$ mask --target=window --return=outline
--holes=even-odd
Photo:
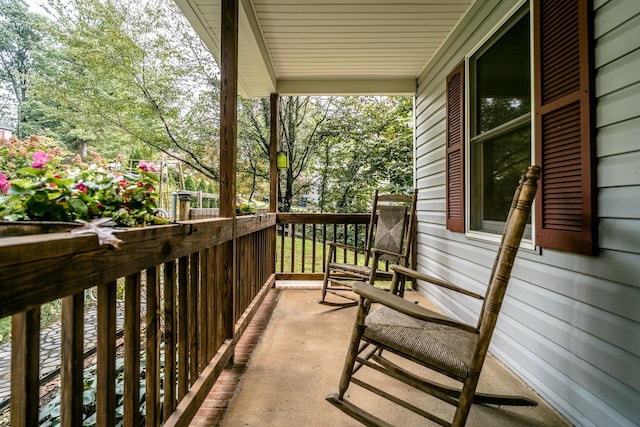
[[[532,0],[531,21],[528,5],[514,14],[475,51],[470,53],[466,70],[463,62],[451,72],[446,81],[446,226],[449,231],[499,234],[519,175],[533,162],[542,166],[543,173],[535,206],[535,237],[530,229],[528,234],[538,246],[586,254],[595,254],[597,250],[597,197],[595,149],[595,115],[593,45],[593,11],[588,0]],[[464,164],[468,166],[468,176],[466,180]],[[530,48],[533,39],[533,55]]]
[[[470,123],[469,148],[470,230],[498,234],[502,232],[515,187],[521,175],[531,163],[531,122],[530,21],[528,8],[518,13],[478,50],[469,60],[469,113]],[[531,226],[525,230],[525,238],[531,239]]]

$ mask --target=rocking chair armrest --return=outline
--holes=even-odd
[[[430,276],[423,274],[411,269],[398,265],[394,265],[389,266],[393,271],[400,274],[404,276],[408,276],[412,278],[425,281],[438,286],[464,294],[477,299],[484,299],[484,296],[465,289],[452,284],[446,281]]]
[[[347,250],[352,250],[362,252],[366,252],[365,248],[348,245],[335,242],[328,242],[327,244],[331,247],[344,249]]]
[[[463,330],[471,332],[477,332],[477,327],[460,322],[416,304],[402,298],[389,292],[374,287],[367,283],[361,282],[353,282],[353,291],[362,297],[372,302],[378,303],[411,317],[422,320],[454,327]]]

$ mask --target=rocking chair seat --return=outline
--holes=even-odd
[[[476,333],[463,330],[450,326],[422,320],[411,317],[385,306],[381,306],[369,314],[365,321],[366,328],[364,332],[363,338],[382,345],[393,351],[398,351],[404,355],[431,366],[438,370],[442,370],[453,373],[460,378],[466,378],[470,371],[470,365],[473,353],[478,337]]]

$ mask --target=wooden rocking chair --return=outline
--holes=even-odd
[[[509,280],[511,271],[525,227],[540,175],[540,168],[532,165],[518,187],[505,226],[505,230],[494,264],[487,291],[484,297],[446,282],[417,272],[403,266],[390,266],[394,273],[393,281],[411,278],[428,282],[484,301],[476,325],[469,325],[419,306],[390,293],[359,283],[354,284],[354,292],[360,295],[360,304],[338,391],[327,395],[326,399],[341,410],[366,425],[379,426],[391,425],[378,417],[363,410],[345,399],[345,393],[351,383],[358,385],[443,426],[463,426],[466,422],[472,403],[520,406],[534,406],[537,402],[523,397],[515,396],[491,395],[476,393],[476,389]],[[372,368],[416,388],[456,407],[456,412],[451,423],[434,414],[430,413],[364,381],[363,375],[353,376],[363,366]],[[392,362],[382,354],[384,349],[463,383],[461,388],[451,387],[421,378]],[[380,307],[370,312],[371,303],[381,303]]]
[[[375,191],[371,216],[364,248],[336,243],[330,243],[322,289],[321,304],[337,306],[353,306],[358,304],[357,298],[345,292],[351,290],[354,281],[367,282],[372,285],[378,280],[391,281],[394,272],[379,268],[379,262],[384,261],[395,264],[406,266],[410,256],[415,230],[415,214],[417,195],[417,190],[410,195],[390,194],[380,194]],[[364,253],[364,263],[360,264],[337,261],[337,248],[354,253]],[[335,302],[326,300],[327,292],[336,295],[347,301]],[[405,290],[403,285],[400,289]]]

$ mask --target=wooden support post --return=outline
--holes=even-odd
[[[278,175],[276,158],[279,145],[279,138],[280,134],[279,129],[279,121],[280,99],[278,93],[272,93],[270,97],[270,148],[269,152],[270,164],[270,199],[269,212],[276,213],[278,206]]]
[[[216,296],[227,311],[223,317],[223,324],[218,327],[227,339],[233,337],[234,326],[233,299],[233,290],[235,286],[236,275],[235,256],[235,231],[236,179],[237,127],[238,25],[239,0],[222,0],[221,9],[221,92],[220,101],[221,107],[220,130],[220,216],[233,218],[233,241],[219,246],[216,272],[217,276],[217,289],[220,293]]]
[[[279,118],[280,112],[280,96],[276,93],[272,93],[270,97],[270,148],[269,152],[270,164],[270,197],[269,212],[277,213],[278,209],[278,194],[279,176],[277,168],[277,162],[276,158],[279,145],[280,133],[280,122]],[[275,273],[276,265],[275,253],[276,243],[276,225],[268,233],[268,237],[270,241],[270,247],[274,249],[272,254],[268,254],[269,258],[268,267],[270,275]]]

